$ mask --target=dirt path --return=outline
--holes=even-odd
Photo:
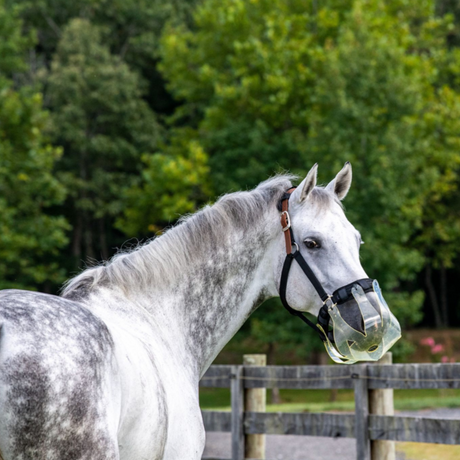
[[[307,460],[311,459],[320,460],[356,460],[356,452],[354,439],[340,439],[313,437],[309,437],[286,435],[281,436],[277,435],[267,435],[266,458],[272,460]],[[226,433],[209,433],[204,454],[204,457],[231,458],[230,435]]]
[[[271,435],[267,437],[266,457],[270,460],[308,460],[312,459],[317,460],[356,460],[355,439],[294,436],[290,435]],[[204,457],[226,458],[230,458],[231,446],[230,434],[226,433],[208,433]],[[415,411],[407,411],[397,413],[400,415],[429,417],[434,418],[439,418],[460,419],[460,409],[435,409],[437,410]],[[397,460],[413,460],[407,458],[401,453],[397,453]]]

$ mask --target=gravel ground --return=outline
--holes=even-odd
[[[318,460],[356,460],[355,439],[314,437],[285,435],[267,435],[266,446],[266,457],[270,460],[307,460],[311,459]],[[231,439],[229,433],[208,433],[204,455],[204,457],[227,458],[231,458]],[[435,409],[437,410],[410,411],[398,412],[398,415],[419,416],[437,418],[460,419],[460,409]],[[413,460],[405,458],[404,454],[397,454],[397,460]]]

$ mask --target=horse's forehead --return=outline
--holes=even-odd
[[[341,206],[337,203],[332,201],[329,203],[311,204],[307,203],[299,208],[294,216],[294,220],[300,224],[305,230],[312,230],[316,232],[324,233],[341,231],[343,234],[348,233],[352,234],[356,232],[355,228],[347,218]]]

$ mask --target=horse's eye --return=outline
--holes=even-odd
[[[312,239],[306,239],[304,242],[307,248],[310,249],[317,249],[321,247],[319,243],[316,241]]]

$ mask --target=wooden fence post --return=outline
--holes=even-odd
[[[357,454],[357,460],[370,460],[370,443],[368,425],[369,406],[368,395],[367,364],[353,365],[352,377],[354,381],[355,413],[355,430]]]
[[[231,430],[232,438],[231,442],[232,460],[244,460],[245,447],[244,428],[244,383],[242,378],[243,374],[243,366],[232,366],[231,371],[231,408],[232,412],[231,415]]]
[[[369,404],[370,414],[381,415],[388,415],[393,416],[394,414],[393,389],[376,389],[374,390],[369,390]],[[371,460],[395,460],[395,441],[376,441],[371,441]],[[376,364],[392,364],[392,352],[387,352]]]
[[[266,388],[255,388],[253,389],[245,389],[244,392],[244,408],[245,412],[266,412]],[[250,459],[265,459],[265,435],[261,434],[250,434],[245,436],[245,458]],[[249,366],[253,365],[260,366],[266,366],[267,358],[265,354],[248,354],[243,356],[243,362],[244,366]]]

